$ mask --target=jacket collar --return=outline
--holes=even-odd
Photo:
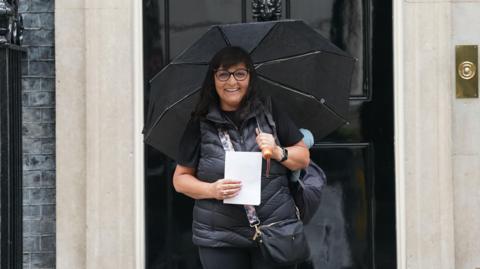
[[[231,125],[235,126],[235,124],[227,117],[222,112],[218,105],[212,104],[211,104],[209,108],[209,110],[205,117],[205,119],[212,122],[216,124],[225,125]],[[244,120],[244,122],[256,116],[256,112],[252,111]]]

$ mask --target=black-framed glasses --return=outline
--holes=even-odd
[[[238,69],[232,72],[230,72],[226,70],[216,70],[215,75],[215,77],[219,80],[223,82],[227,81],[230,77],[232,74],[237,81],[241,81],[245,80],[248,76],[249,72],[248,69],[245,69],[241,68],[243,69]]]

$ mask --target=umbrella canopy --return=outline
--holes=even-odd
[[[289,20],[285,21],[263,22],[212,26],[196,43],[184,51],[154,77],[150,82],[151,90],[150,101],[145,128],[145,141],[175,160],[182,134],[199,97],[199,91],[205,77],[209,62],[218,51],[227,46],[240,46],[250,54],[258,75],[257,88],[261,96],[271,96],[276,104],[285,110],[299,127],[310,129],[317,141],[345,123],[348,110],[348,98],[350,90],[350,83],[355,59],[331,43],[302,21]]]

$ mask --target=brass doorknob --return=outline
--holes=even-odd
[[[468,80],[472,79],[475,76],[476,72],[476,65],[473,63],[469,61],[463,61],[463,62],[459,64],[458,69],[459,76],[463,79]]]

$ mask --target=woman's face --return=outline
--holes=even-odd
[[[249,86],[250,75],[244,63],[240,63],[230,67],[226,69],[221,66],[218,68],[214,74],[215,85],[216,91],[219,97],[221,109],[225,111],[234,111],[238,109],[242,100],[246,94]]]

